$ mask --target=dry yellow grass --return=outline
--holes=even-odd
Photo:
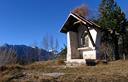
[[[95,66],[89,66],[83,65],[71,68],[72,67],[67,67],[64,65],[63,64],[61,65],[56,64],[57,61],[53,60],[55,61],[45,61],[33,63],[34,64],[24,66],[16,65],[7,66],[5,67],[6,69],[1,71],[0,73],[1,79],[0,77],[0,82],[128,82],[128,61],[122,61],[122,60],[110,62],[109,63],[105,65],[103,64],[99,64]],[[61,75],[57,77],[53,77],[45,75],[42,74],[46,73],[64,73],[64,75]]]

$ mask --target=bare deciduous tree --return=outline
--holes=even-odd
[[[77,7],[72,10],[73,13],[79,14],[79,15],[84,17],[87,16],[88,12],[88,9],[86,5],[81,5]]]
[[[50,49],[53,50],[54,50],[54,40],[53,36],[50,36],[49,40],[50,38],[49,46],[50,44]]]
[[[16,57],[16,53],[14,49],[10,48],[11,49],[0,49],[0,65],[13,64],[15,64],[17,61]]]
[[[56,51],[58,51],[59,47],[58,39],[56,39],[55,48]]]
[[[47,35],[43,37],[43,43],[42,41],[43,45],[43,48],[48,51],[49,47],[49,40],[48,35]]]

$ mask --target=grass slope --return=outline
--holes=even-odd
[[[18,65],[14,65],[2,66],[0,69],[0,82],[128,82],[128,61],[122,61],[121,60],[117,61],[109,62],[107,65],[99,64],[95,66],[89,66],[83,65],[75,67],[67,67],[64,65],[60,65],[60,62],[58,65],[58,61],[46,61],[38,62],[28,65],[24,66]],[[58,75],[57,77],[47,75],[49,74],[47,73],[63,73],[62,75]]]

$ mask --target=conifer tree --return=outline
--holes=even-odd
[[[98,22],[101,27],[109,30],[111,34],[112,39],[114,46],[115,59],[117,60],[120,59],[118,51],[118,41],[119,37],[117,37],[123,33],[125,33],[126,29],[125,30],[127,20],[126,19],[124,12],[122,12],[120,7],[119,7],[115,1],[116,0],[102,0],[102,1],[99,7],[100,16],[98,20]]]

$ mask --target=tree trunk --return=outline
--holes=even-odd
[[[117,35],[114,33],[113,37],[114,47],[115,59],[115,60],[119,60],[120,58],[118,50],[119,50],[118,41]]]
[[[122,40],[123,50],[122,48],[123,54],[123,60],[125,60],[126,59],[125,54],[124,42],[124,37],[125,37],[123,33],[122,36]]]

